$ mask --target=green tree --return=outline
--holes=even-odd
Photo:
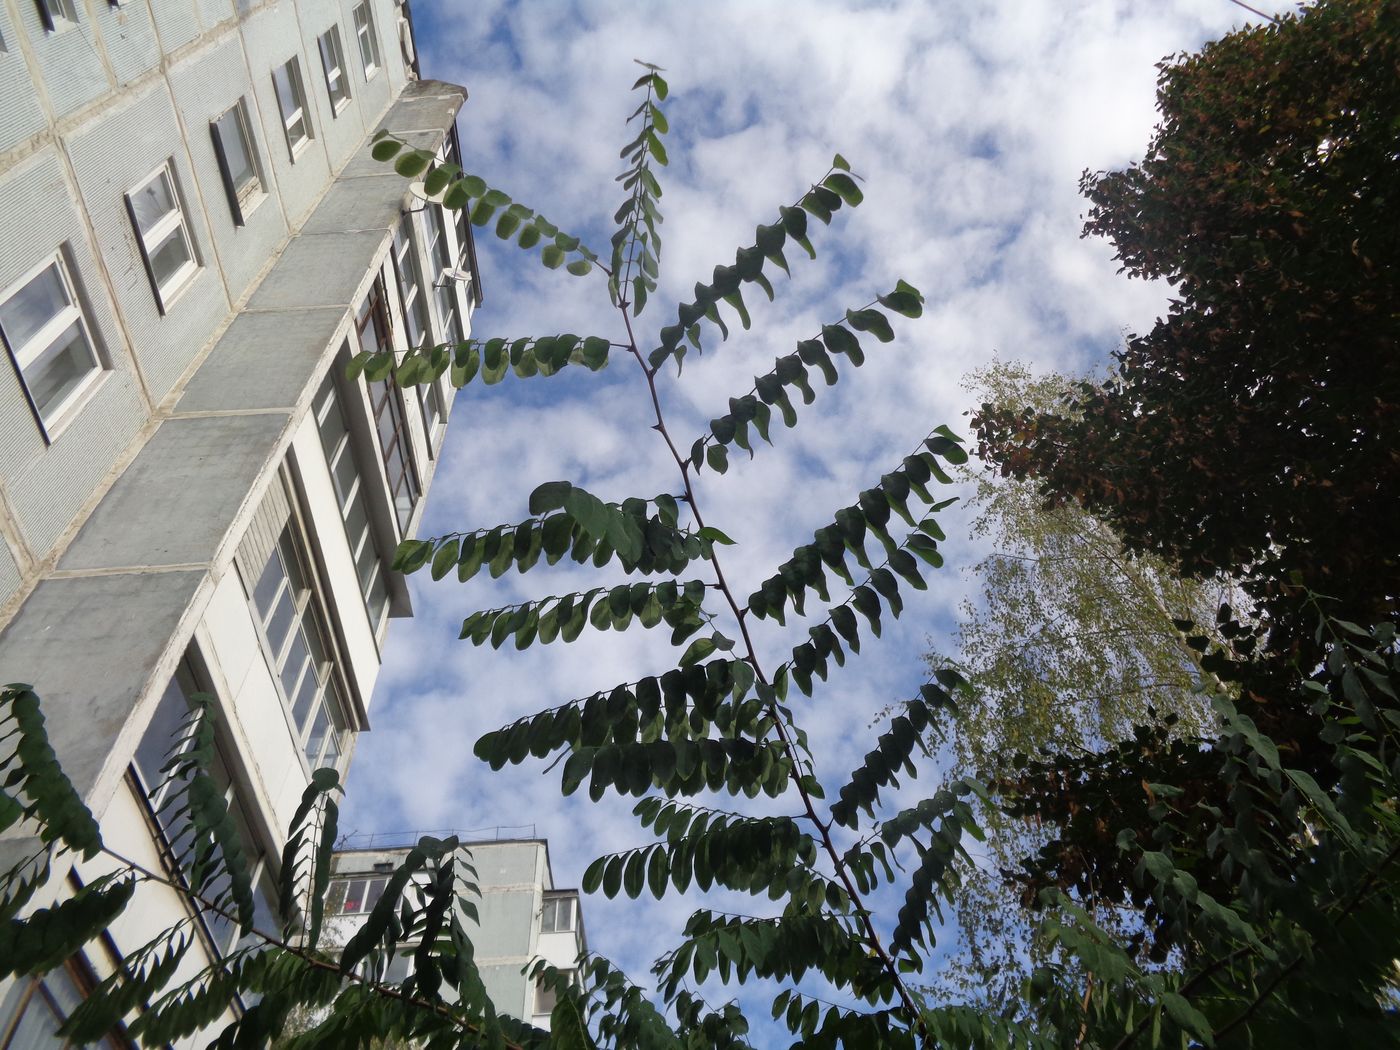
[[[1390,0],[1329,0],[1263,26],[1242,31],[1161,64],[1157,98],[1162,119],[1144,160],[1121,171],[1085,175],[1082,186],[1091,204],[1085,234],[1110,238],[1122,267],[1130,276],[1165,279],[1175,288],[1170,310],[1149,332],[1129,339],[1108,382],[1080,384],[1051,410],[987,405],[975,421],[982,450],[1011,475],[1036,479],[1049,499],[1076,501],[1110,523],[1132,549],[1156,553],[1189,577],[1235,575],[1273,625],[1275,647],[1309,646],[1313,624],[1296,599],[1303,587],[1334,597],[1338,614],[1363,623],[1393,617],[1400,589],[1400,561],[1393,538],[1400,520],[1400,459],[1394,453],[1400,381],[1395,363],[1400,328],[1400,127],[1393,118],[1400,109],[1400,5]]]
[[[990,543],[992,552],[968,571],[976,589],[963,603],[951,650],[932,650],[926,657],[931,669],[952,667],[969,681],[951,718],[933,728],[950,762],[945,776],[989,778],[1016,765],[1018,755],[1094,751],[1129,736],[1139,724],[1175,725],[1177,734],[1194,737],[1210,732],[1215,718],[1201,687],[1217,684],[1174,621],[1185,618],[1213,625],[1219,604],[1235,600],[1229,581],[1206,583],[1181,578],[1155,556],[1129,553],[1111,527],[1072,502],[1049,506],[1032,482],[1003,476],[981,464],[960,470],[971,486],[972,533]],[[981,816],[987,836],[976,865],[965,874],[954,899],[962,951],[938,974],[945,993],[1007,1008],[1021,1000],[1024,982],[1035,962],[1034,912],[1010,906],[1004,871],[1014,871],[1043,847],[1053,833],[984,806]],[[1050,409],[1068,381],[1057,375],[1037,377],[1016,363],[997,363],[967,377],[974,396],[986,404]],[[1137,916],[1099,915],[1101,923],[1129,933]]]

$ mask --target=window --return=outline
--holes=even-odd
[[[62,250],[0,297],[0,333],[22,382],[31,408],[46,437],[102,370],[64,260]]]
[[[372,533],[368,516],[362,476],[357,464],[333,377],[328,377],[314,404],[318,427],[338,500],[347,536],[372,629],[377,634],[387,615],[389,603],[382,557]]]
[[[543,904],[541,927],[541,933],[571,932],[574,928],[574,917],[577,897],[569,896],[545,897]]]
[[[452,268],[451,252],[445,229],[443,210],[440,206],[430,204],[425,211],[429,235],[428,254],[438,275],[434,285],[437,308],[445,340],[454,344],[463,340],[463,330],[457,314],[457,305],[455,281],[444,273]]]
[[[353,10],[353,15],[365,79],[370,80],[377,74],[380,65],[379,46],[371,12],[369,0],[364,0]]]
[[[210,127],[221,176],[235,225],[242,226],[255,205],[264,196],[245,101],[241,98],[238,103],[210,123]]]
[[[169,873],[179,876],[190,861],[190,843],[183,838],[190,825],[181,794],[183,781],[172,781],[163,769],[175,749],[182,751],[192,744],[183,734],[190,711],[190,695],[196,691],[193,673],[187,662],[181,664],[162,696],[133,757],[132,770],[156,826]],[[254,903],[254,929],[271,935],[280,932],[279,893],[269,861],[221,754],[217,750],[207,772],[221,791],[235,824],[252,879]],[[225,956],[239,946],[236,920],[206,907],[200,914],[201,922],[216,951]],[[230,882],[227,872],[220,872],[200,894],[210,901],[227,892]],[[250,933],[248,944],[260,943]]]
[[[542,980],[536,978],[534,1011],[535,1015],[551,1014],[557,1002],[557,994],[553,987],[546,985]],[[560,973],[570,985],[576,984],[575,971],[571,970],[561,970]]]
[[[78,1046],[59,1035],[57,1030],[96,984],[86,964],[78,957],[74,957],[40,978],[20,978],[13,984],[0,1009],[0,1046],[7,1050],[33,1050],[37,1048],[65,1048]],[[119,1029],[92,1046],[123,1048],[132,1046]]]
[[[333,115],[338,115],[350,101],[350,90],[338,26],[333,26],[318,38],[318,46],[325,76],[327,89],[332,108]]]
[[[428,341],[429,334],[426,296],[423,291],[423,279],[419,262],[411,215],[403,214],[395,232],[393,253],[394,263],[410,346],[416,348]]]
[[[56,32],[77,25],[78,21],[76,11],[73,0],[37,0],[38,7],[42,23],[47,31]]]
[[[135,189],[126,195],[127,208],[140,245],[144,262],[160,312],[166,313],[178,292],[188,284],[199,268],[174,178],[172,161],[167,161]]]
[[[293,160],[298,152],[313,136],[307,113],[305,95],[297,56],[293,57],[284,65],[273,71],[273,81],[280,113],[290,154]]]
[[[409,342],[415,349],[429,342],[431,335],[428,328],[427,297],[424,288],[411,215],[404,213],[395,232],[393,259]],[[444,414],[441,395],[436,382],[419,383],[415,388],[430,448],[435,446]]]
[[[388,882],[388,878],[384,876],[364,876],[355,878],[339,879],[331,883],[327,900],[327,909],[329,914],[362,914],[371,910],[380,898]]]
[[[341,751],[341,704],[326,634],[315,606],[314,596],[289,524],[282,532],[251,593],[270,665],[291,718],[294,735],[310,768],[337,765]]]
[[[412,459],[412,454],[405,422],[400,391],[396,383],[390,378],[368,384],[374,422],[383,459],[390,495],[401,532],[406,530],[420,493],[420,487]],[[358,313],[356,326],[362,350],[372,353],[392,351],[382,278],[377,278]]]

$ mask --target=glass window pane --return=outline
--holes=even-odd
[[[254,603],[265,622],[285,576],[279,552],[274,550],[263,570],[254,590]]]
[[[353,487],[358,474],[348,439],[341,446],[338,457],[333,462],[333,478],[339,500],[343,505],[353,497],[358,500],[358,491]]]
[[[257,178],[250,156],[251,150],[245,136],[245,131],[239,108],[234,107],[217,120],[216,124],[225,159],[228,165],[228,174],[236,192],[240,192]]]
[[[321,633],[317,628],[317,624],[309,618],[303,622],[303,630],[304,638],[310,652],[313,667],[319,672],[323,671],[329,660]]]
[[[298,598],[308,589],[300,560],[293,548],[289,532],[284,531],[279,542],[279,546],[291,589]]]
[[[175,226],[150,253],[150,263],[158,284],[164,286],[173,280],[185,266],[193,262],[189,246],[182,226]]]
[[[163,170],[158,176],[130,196],[132,208],[140,233],[144,236],[163,218],[176,210],[174,195],[167,175]]]
[[[363,906],[365,911],[374,907],[381,897],[387,884],[387,878],[376,878],[368,881],[367,890]]]
[[[357,913],[363,910],[365,892],[367,880],[361,879],[347,881],[343,909],[345,913]]]
[[[96,367],[95,359],[82,326],[76,320],[38,358],[23,369],[25,383],[41,417],[61,403]]]
[[[292,702],[293,719],[299,733],[304,726],[314,704],[319,687],[319,681],[314,672],[310,672],[303,679],[299,690]]]
[[[60,966],[43,977],[42,983],[57,1004],[61,1012],[66,1015],[71,1014],[82,1002],[84,995],[67,966]]]
[[[329,735],[325,752],[321,760],[321,765],[327,767],[333,767],[337,764],[340,753],[340,734],[333,730]]]
[[[65,1041],[56,1034],[63,1018],[59,1016],[43,993],[36,989],[30,998],[8,1046],[8,1050],[44,1050],[65,1047]]]
[[[369,531],[369,527],[363,498],[358,491],[347,507],[345,521],[347,535],[353,550],[362,547],[364,538]]]
[[[287,635],[292,625],[295,611],[290,592],[284,588],[265,629],[274,655],[280,654],[286,641]]]
[[[317,711],[316,716],[306,743],[305,752],[308,761],[313,768],[319,765],[320,753],[330,728],[330,723],[325,705],[321,705]]]
[[[382,623],[388,606],[388,596],[382,571],[376,571],[367,594],[367,603],[372,624],[377,630],[380,623]]]
[[[142,782],[150,793],[165,779],[160,769],[168,759],[171,748],[179,737],[181,726],[189,714],[189,704],[178,678],[173,677],[162,696],[133,757],[133,761]]]
[[[299,107],[300,103],[293,81],[293,66],[296,60],[292,61],[275,69],[273,73],[274,84],[282,117],[284,122],[288,121]]]
[[[42,327],[68,306],[70,301],[57,263],[49,266],[22,287],[0,306],[0,323],[11,346],[16,352],[36,334]]]
[[[293,635],[282,667],[281,674],[285,694],[290,698],[296,695],[296,688],[303,669],[309,662],[309,655],[302,630],[296,630]]]
[[[330,914],[335,914],[345,910],[347,882],[343,880],[337,880],[331,884],[326,903],[326,911]]]

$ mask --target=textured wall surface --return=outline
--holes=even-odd
[[[197,62],[183,65],[171,72],[170,81],[175,103],[188,137],[189,152],[197,184],[201,187],[214,251],[223,274],[229,299],[236,303],[247,291],[287,232],[270,173],[269,141],[265,137],[239,36],[230,33]],[[219,169],[210,123],[243,99],[254,152],[265,196],[244,210],[244,226],[236,225]],[[271,145],[283,145],[280,138]]]
[[[98,384],[87,403],[47,443],[30,410],[17,373],[6,361],[0,369],[0,472],[27,543],[38,558],[46,554],[144,422],[146,410],[130,367],[126,345],[101,279],[75,199],[56,151],[46,150],[0,175],[0,244],[14,246],[0,254],[0,289],[8,289],[27,272],[62,251],[83,303],[91,334],[110,371]]]

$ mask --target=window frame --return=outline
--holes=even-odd
[[[362,72],[367,83],[378,75],[383,66],[377,33],[370,0],[362,0],[353,10],[352,16],[362,63]]]
[[[99,982],[80,954],[75,954],[43,976],[19,976],[11,986],[6,998],[14,997],[13,1012],[0,1017],[0,1047],[8,1048],[14,1045],[14,1040],[27,1013],[37,1002],[62,1024],[70,1016],[69,1009],[59,1001],[49,982],[54,975],[64,975],[81,1001],[90,995]],[[83,1045],[111,1048],[115,1050],[134,1050],[135,1045],[126,1034],[125,1026],[119,1022],[117,1027],[104,1033],[97,1042]],[[77,1050],[77,1045],[68,1039],[62,1039],[62,1047]],[[0,1007],[9,1006],[7,1002],[0,1002]]]
[[[329,28],[317,37],[317,45],[321,60],[326,87],[333,118],[337,118],[351,102],[352,95],[338,23],[332,23]],[[337,97],[336,81],[342,94]]]
[[[578,899],[575,894],[567,893],[552,894],[546,893],[542,899],[540,934],[573,933],[577,930]],[[567,905],[566,925],[560,926],[560,905]]]
[[[426,291],[411,212],[404,211],[394,233],[391,253],[400,303],[406,326],[406,336],[411,348],[416,349],[432,342],[431,317],[428,301],[430,297]],[[435,379],[415,386],[419,406],[430,455],[435,454],[446,419],[441,393]],[[421,330],[416,344],[412,332],[415,323]]]
[[[255,898],[272,907],[274,926],[282,921],[274,903],[279,897],[271,851],[257,827],[220,740],[216,737],[214,755],[208,773],[222,788],[222,796],[239,832]],[[166,815],[165,806],[178,784],[165,777],[153,784],[147,782],[163,772],[159,766],[152,776],[142,768],[139,745],[128,767],[129,778],[143,804],[168,875],[188,886],[187,877],[176,850],[184,831],[184,826],[172,831],[180,811]],[[238,922],[194,904],[199,927],[218,958],[227,957],[241,945]],[[162,724],[157,720],[161,708],[171,700],[172,694],[185,702],[179,716],[187,717],[191,695],[202,690],[188,656],[181,661],[158,702],[157,709],[142,739],[143,745],[152,731]],[[179,727],[169,743],[180,745],[176,755],[183,754],[193,746],[193,740],[179,738]],[[162,765],[172,757],[170,746],[164,747],[156,760]],[[279,930],[273,928],[260,931],[274,936]]]
[[[369,511],[364,474],[354,448],[344,403],[336,384],[333,370],[313,402],[313,411],[339,506],[343,525],[372,632],[378,639],[387,621],[391,602],[388,586],[387,564],[374,533]],[[351,535],[351,520],[357,509],[364,522],[358,536]],[[330,424],[333,408],[341,423],[340,433],[333,433]],[[349,465],[350,482],[342,484],[342,467]],[[377,583],[379,596],[377,611],[374,597]]]
[[[321,608],[301,534],[293,517],[284,525],[256,581],[243,580],[259,641],[286,715],[294,744],[309,776],[312,771],[327,764],[339,770],[346,753],[348,726],[344,688],[328,620]],[[290,594],[292,612],[282,639],[275,643],[269,629],[280,610],[283,593]],[[257,596],[275,561],[282,568],[264,612]],[[284,677],[299,638],[304,656],[290,687]],[[322,711],[328,724],[314,758],[307,751]],[[310,676],[314,677],[304,715],[298,716],[297,709]],[[300,586],[293,588],[293,575],[300,577]],[[319,665],[315,655],[318,648],[323,657]]]
[[[245,98],[241,97],[232,106],[210,120],[210,132],[221,177],[235,226],[246,226],[247,219],[267,195],[263,174]],[[222,122],[231,115],[234,119],[234,125],[242,140],[242,147],[253,176],[242,189],[235,184],[221,127]]]
[[[58,33],[77,26],[79,22],[74,0],[36,0],[42,24],[45,30],[50,33]]]
[[[272,79],[274,92],[291,162],[295,163],[297,157],[315,137],[314,129],[311,123],[304,83],[300,69],[299,55],[293,55],[288,61],[272,70]],[[276,74],[283,70],[287,71],[288,89],[294,97],[285,99]],[[299,123],[302,135],[294,141],[292,135],[292,128]]]
[[[186,212],[186,206],[175,174],[174,157],[166,160],[124,195],[126,208],[159,313],[165,316],[183,291],[192,283],[202,266]],[[157,180],[164,180],[172,205],[172,209],[160,216],[149,231],[143,231],[137,215],[134,198]],[[187,260],[164,281],[156,274],[153,259],[175,233],[179,235]]]
[[[328,888],[326,899],[326,914],[341,916],[361,916],[367,914],[379,900],[388,884],[390,876],[382,873],[366,873],[362,872],[336,876]],[[343,905],[350,896],[348,888],[357,883],[363,883],[356,910],[346,910]]]
[[[56,268],[67,305],[47,321],[22,344],[17,346],[0,321],[0,341],[4,344],[34,418],[47,444],[52,442],[79,402],[107,370],[72,276],[65,243],[0,294],[1,308],[49,268]],[[93,365],[63,397],[51,408],[41,408],[36,402],[26,370],[42,359],[74,324],[78,326]]]
[[[407,425],[401,390],[391,377],[377,382],[366,381],[370,398],[371,420],[380,452],[390,501],[401,537],[406,537],[408,526],[422,494],[422,486]],[[373,328],[379,352],[393,352],[392,331],[382,271],[377,274],[365,299],[357,311],[355,326],[360,349],[368,352],[364,333]],[[403,469],[394,468],[392,459],[396,449]],[[406,508],[399,505],[401,489],[406,499]],[[389,433],[385,434],[386,420]]]

